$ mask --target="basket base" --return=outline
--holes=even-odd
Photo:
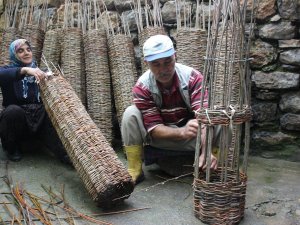
[[[221,182],[221,176],[222,172],[219,168],[215,173],[211,174],[211,182],[206,182],[203,176],[198,179],[194,178],[194,210],[195,216],[199,219],[204,223],[209,224],[223,224],[221,225],[237,224],[243,219],[245,207],[246,187],[247,178],[245,174],[241,173],[239,175],[239,180],[237,181],[235,173],[231,170],[227,170],[227,181]]]

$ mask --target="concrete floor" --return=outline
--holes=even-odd
[[[204,224],[193,215],[193,194],[192,183],[193,179],[191,176],[159,184],[170,178],[167,174],[163,173],[157,166],[150,166],[145,168],[146,180],[137,186],[131,196],[121,205],[108,211],[105,211],[97,207],[90,197],[74,169],[61,163],[50,155],[44,152],[33,152],[27,153],[22,161],[16,163],[8,162],[2,150],[0,150],[0,174],[2,178],[0,181],[0,191],[1,195],[0,216],[8,224],[14,213],[17,215],[18,212],[11,213],[6,209],[14,206],[8,203],[10,199],[9,189],[3,178],[4,174],[10,176],[14,184],[20,184],[27,191],[43,198],[48,198],[49,196],[41,186],[51,187],[54,193],[59,193],[64,186],[65,201],[78,212],[89,214],[94,214],[97,219],[116,225],[194,225]],[[275,159],[267,159],[256,157],[250,157],[248,176],[245,216],[240,225],[300,225],[300,163],[286,161]],[[99,215],[107,212],[129,210],[131,209],[141,209],[137,211],[125,212],[112,215]],[[94,223],[81,219],[74,219],[73,224],[92,224]],[[61,219],[51,224],[68,224]],[[67,213],[62,212],[58,215],[64,218],[68,217]],[[121,160],[126,163],[122,153],[119,153]]]

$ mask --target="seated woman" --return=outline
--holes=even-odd
[[[3,105],[4,109],[0,115],[0,136],[3,149],[6,153],[9,160],[13,161],[17,161],[21,160],[23,155],[21,149],[21,144],[27,140],[38,139],[42,141],[50,151],[52,151],[58,158],[64,162],[69,163],[69,159],[57,134],[53,127],[41,101],[38,83],[41,80],[45,79],[46,73],[39,69],[33,59],[31,44],[26,39],[17,39],[10,44],[9,51],[11,64],[0,68],[0,85],[3,97]]]

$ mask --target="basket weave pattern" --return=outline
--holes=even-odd
[[[86,82],[87,100],[88,112],[89,114],[105,136],[107,140],[111,143],[112,139],[112,106],[110,76],[108,57],[107,39],[105,31],[93,30],[89,30],[84,36],[84,43],[86,70]]]
[[[206,183],[204,175],[198,179],[194,179],[194,210],[195,216],[205,223],[210,224],[235,224],[239,222],[244,216],[245,205],[246,187],[247,179],[246,174],[240,173],[240,182],[236,181],[236,176],[233,171],[228,171],[227,182],[221,182],[221,169],[219,168],[215,173],[211,174],[211,181]]]
[[[61,48],[62,36],[63,30],[58,28],[54,29],[51,29],[46,31],[45,36],[43,48],[43,54],[48,62],[52,62],[52,64],[56,66],[60,64],[60,58]],[[45,69],[48,67],[42,62],[40,68]]]
[[[176,46],[176,50],[177,62],[187,65],[199,71],[203,71],[204,67],[204,62],[205,62],[204,58],[206,54],[206,47],[207,33],[205,30],[188,28],[181,28],[177,30],[177,35],[176,39],[177,43]]]
[[[131,105],[132,101],[132,89],[137,79],[137,73],[135,64],[134,49],[133,44],[130,38],[123,34],[116,34],[118,35],[113,35],[108,38],[109,59],[113,89],[115,103],[118,121],[120,125],[122,116],[122,115],[126,108]]]
[[[81,29],[77,28],[66,28],[63,32],[63,37],[61,57],[61,61],[63,73],[64,77],[68,80],[81,100],[86,107],[86,88],[84,56],[82,33]]]
[[[81,102],[70,85],[60,74],[57,74],[46,81],[40,84],[41,90],[41,95],[47,112],[74,166],[85,185],[93,200],[97,202],[102,207],[107,207],[117,203],[123,200],[129,196],[133,190],[134,186],[131,177],[124,166],[118,158],[116,154],[99,129],[89,116]],[[119,199],[114,201],[117,197]]]

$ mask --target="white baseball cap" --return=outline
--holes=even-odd
[[[172,56],[175,52],[172,40],[166,35],[155,35],[153,36],[152,36],[146,40],[143,46],[143,53],[145,61],[153,61],[157,59],[168,57]]]

